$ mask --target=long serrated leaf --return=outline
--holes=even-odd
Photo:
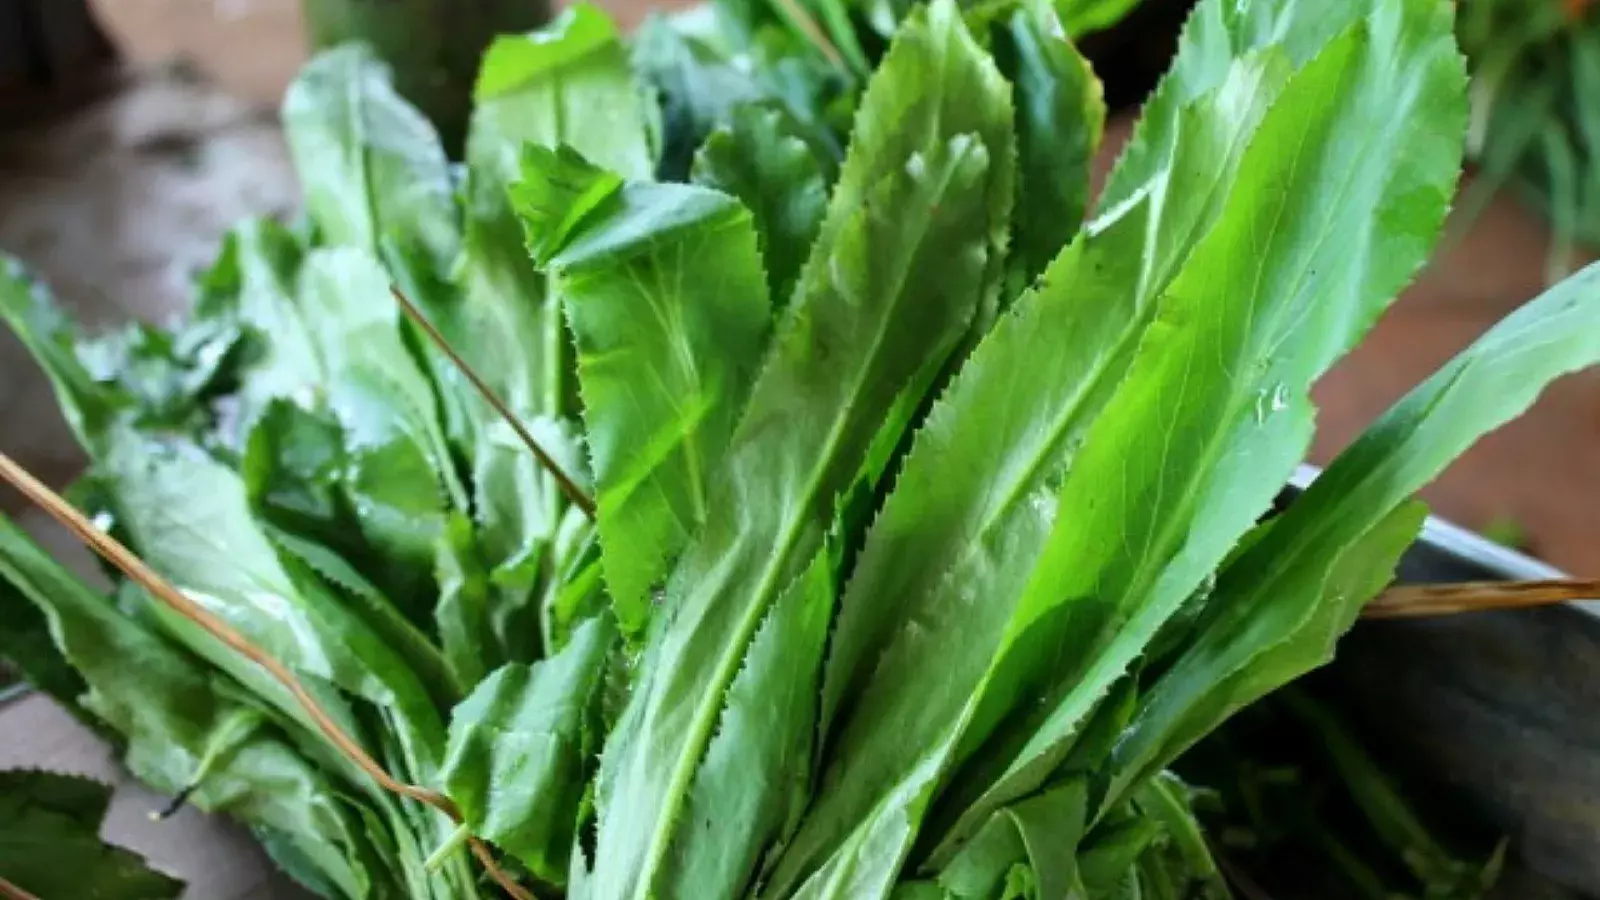
[[[1381,584],[1355,582],[1339,568],[1327,570],[1326,554],[1396,553],[1407,526],[1417,528],[1417,514],[1405,501],[1480,437],[1524,411],[1550,381],[1568,372],[1600,362],[1600,337],[1593,323],[1600,310],[1600,267],[1590,266],[1519,309],[1402,400],[1358,439],[1224,576],[1228,590],[1218,596],[1225,617],[1175,665],[1171,682],[1158,686],[1117,757],[1125,771],[1175,753],[1230,711],[1300,672],[1326,661],[1334,640],[1350,626],[1360,606]],[[1185,697],[1192,720],[1174,723],[1170,717],[1182,673],[1195,677],[1184,694],[1207,688],[1204,697]],[[1287,615],[1290,621],[1272,630],[1254,624]],[[1363,549],[1388,533],[1388,547]]]
[[[490,841],[526,865],[541,879],[563,882],[578,823],[579,807],[592,765],[584,750],[584,736],[616,632],[615,625],[600,617],[580,625],[563,651],[532,665],[510,664],[495,671],[452,711],[448,751],[439,778],[474,833]]]
[[[1426,257],[1454,186],[1465,119],[1462,64],[1451,37],[1449,9],[1430,0],[1382,5],[1331,43],[1289,82],[1246,153],[1238,187],[1216,225],[1189,257],[1167,294],[1125,383],[1089,435],[1059,497],[1064,515],[1008,630],[1009,658],[1001,657],[995,677],[1015,691],[1052,667],[1047,654],[1064,652],[1069,662],[1049,675],[1067,686],[1050,703],[1050,715],[1008,772],[965,821],[970,826],[998,805],[1035,787],[1068,749],[1080,722],[1260,514],[1304,452],[1312,427],[1308,385],[1364,332],[1392,295]],[[1004,691],[991,694],[991,702],[1008,703]]]
[[[754,215],[773,304],[780,308],[787,303],[826,212],[829,183],[823,161],[803,138],[800,126],[783,107],[771,103],[737,106],[730,121],[712,133],[696,153],[691,174],[691,181],[733,195],[746,205]]]
[[[564,144],[629,178],[649,178],[654,167],[643,104],[614,24],[598,8],[579,2],[541,31],[499,38],[486,53],[475,92],[476,104],[467,139],[466,246],[456,279],[464,295],[463,334],[447,335],[521,420],[535,430],[542,447],[566,462],[583,454],[567,423],[573,411],[572,356],[557,300],[530,260],[507,189],[521,178],[521,153],[526,144],[552,148]],[[474,459],[475,502],[483,552],[493,574],[499,608],[511,632],[528,635],[523,646],[538,646],[538,599],[531,597],[537,578],[549,577],[549,545],[562,527],[564,503],[557,486],[500,423],[491,421],[481,427]],[[510,658],[527,660],[535,657],[515,650]],[[487,422],[486,407],[479,405],[476,415]],[[570,476],[580,469],[563,465]]]
[[[1426,510],[1418,503],[1399,507],[1364,533],[1342,544],[1324,544],[1290,574],[1271,576],[1255,567],[1230,566],[1220,577],[1210,602],[1219,613],[1141,699],[1139,711],[1111,755],[1107,795],[1112,801],[1168,763],[1242,707],[1332,658],[1334,642],[1352,625],[1362,605],[1386,586],[1402,553],[1417,538]]]
[[[1194,99],[1174,122],[1142,124],[1143,141],[1162,150],[1121,165],[1144,178],[1125,203],[1107,212],[1048,268],[1035,292],[1022,298],[982,344],[930,415],[870,536],[845,598],[833,641],[824,698],[824,726],[837,734],[837,762],[826,775],[817,801],[779,869],[779,886],[821,862],[851,828],[861,829],[853,845],[906,852],[937,780],[957,759],[961,746],[982,739],[992,720],[966,735],[963,709],[981,683],[1057,516],[1057,492],[1084,438],[1131,366],[1140,338],[1181,263],[1213,225],[1236,184],[1247,145],[1290,73],[1280,51],[1252,52],[1222,68],[1211,91]],[[1186,55],[1202,53],[1191,37]],[[846,702],[850,719],[835,721]]]
[[[773,602],[813,561],[832,522],[836,497],[862,480],[875,483],[887,459],[867,456],[881,430],[897,437],[984,298],[993,296],[1003,260],[1004,232],[1014,186],[1011,114],[1005,84],[969,36],[953,3],[940,0],[902,31],[866,93],[847,161],[799,289],[710,494],[706,530],[690,545],[668,583],[665,608],[652,630],[641,677],[604,755],[599,790],[600,821],[594,872],[595,893],[607,897],[644,897],[656,890],[677,827],[694,827],[680,818],[731,684]],[[731,835],[732,839],[760,843],[769,835]],[[735,893],[741,884],[712,888]]]
[[[730,685],[715,737],[709,745],[682,814],[689,826],[679,830],[670,852],[669,896],[703,896],[707,892],[722,893],[751,879],[764,846],[761,840],[728,841],[727,834],[782,837],[792,826],[807,803],[821,660],[835,599],[834,582],[835,554],[824,551],[778,600],[752,640],[743,668]]]
[[[717,191],[682,185],[639,183],[626,184],[575,156],[530,148],[514,196],[528,233],[564,306],[576,347],[587,440],[597,491],[597,518],[607,585],[624,630],[638,631],[651,612],[648,595],[704,520],[709,490],[766,345],[770,307],[751,213],[734,199]]]

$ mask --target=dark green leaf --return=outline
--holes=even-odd
[[[72,897],[87,900],[166,900],[179,896],[184,883],[149,868],[137,854],[101,842],[98,832],[110,801],[111,787],[84,778],[38,771],[0,772],[0,877],[38,897]]]
[[[737,197],[754,215],[774,306],[781,308],[789,300],[811,246],[819,232],[826,209],[829,184],[826,167],[803,137],[799,126],[785,110],[773,104],[747,104],[734,109],[731,121],[711,134],[694,158],[692,181]]]
[[[237,688],[225,688],[196,661],[118,611],[109,599],[94,593],[44,553],[9,522],[0,517],[0,575],[47,617],[55,645],[89,685],[81,705],[126,739],[126,763],[138,778],[168,794],[191,788],[190,801],[205,809],[226,812],[284,833],[349,897],[368,896],[361,886],[382,877],[382,871],[364,871],[359,847],[364,841],[335,801],[327,779],[300,751],[269,729],[247,725],[261,720],[258,709],[239,700]]]
[[[1012,13],[1008,21],[995,29],[993,51],[998,65],[1014,86],[1016,94],[1020,192],[1012,238],[1013,265],[1027,284],[1037,277],[1079,230],[1088,201],[1090,162],[1099,144],[1106,111],[1100,85],[1087,62],[1058,30],[1060,26],[1046,6],[1032,2]]]

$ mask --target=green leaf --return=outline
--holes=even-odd
[[[343,430],[345,445],[344,488],[348,492],[365,538],[395,565],[406,566],[411,585],[395,597],[414,622],[424,622],[431,613],[430,580],[434,547],[450,506],[468,509],[467,493],[459,480],[439,417],[431,383],[403,343],[398,310],[389,294],[389,279],[372,255],[349,247],[314,251],[304,264],[300,295],[302,307],[315,326],[316,349],[328,374],[326,405]],[[406,583],[401,577],[390,577],[387,584]]]
[[[677,827],[698,827],[681,819],[729,687],[746,659],[758,629],[788,585],[811,566],[834,519],[836,498],[859,484],[874,485],[889,460],[874,444],[893,446],[933,380],[966,333],[977,305],[996,291],[1014,182],[1011,112],[1003,80],[969,36],[953,3],[938,1],[902,32],[866,92],[850,150],[819,238],[719,473],[712,480],[705,531],[690,545],[670,578],[658,627],[652,629],[640,679],[602,760],[594,891],[601,897],[642,897],[663,888],[659,882]],[[738,893],[742,883],[701,886],[707,897]],[[751,832],[728,838],[758,847],[777,835]]]
[[[8,256],[0,255],[0,317],[21,342],[50,380],[65,419],[82,447],[96,453],[103,436],[131,401],[110,386],[102,384],[91,374],[77,354],[78,335],[74,326],[59,310],[45,287],[35,281],[20,263]]]
[[[564,302],[577,351],[588,446],[597,489],[598,523],[607,585],[625,631],[641,630],[650,614],[649,593],[705,519],[708,493],[765,347],[771,312],[751,215],[738,201],[716,191],[683,185],[622,183],[574,155],[528,147],[524,180],[513,191],[532,245],[551,275],[551,285]]]
[[[680,181],[689,175],[695,153],[716,129],[734,120],[740,106],[769,102],[779,104],[787,111],[809,145],[827,165],[830,175],[842,157],[843,135],[848,129],[852,79],[815,54],[802,36],[764,31],[758,39],[733,34],[724,16],[725,4],[713,9],[691,9],[668,16],[652,15],[639,27],[631,44],[633,65],[658,96],[661,103],[665,137],[659,167],[661,180]],[[699,24],[706,19],[719,20],[709,28]]]
[[[1061,517],[1012,621],[993,678],[1006,689],[991,693],[986,703],[1008,705],[1031,682],[1064,685],[1037,735],[966,821],[974,825],[992,809],[1031,790],[1070,748],[1078,726],[1259,516],[1306,451],[1312,426],[1307,391],[1312,380],[1354,343],[1429,252],[1455,184],[1464,119],[1461,60],[1453,45],[1448,7],[1423,0],[1402,5],[1386,4],[1337,38],[1290,80],[1242,157],[1238,182],[1215,225],[1191,253],[1165,295],[1123,384],[1089,432],[1058,498]],[[1087,665],[1050,663],[1051,654]]]
[[[0,877],[32,895],[44,897],[82,897],[97,900],[165,900],[179,896],[184,883],[148,867],[135,853],[100,842],[99,831],[113,793],[110,787],[85,778],[38,771],[0,772]]]
[[[742,668],[730,685],[717,728],[699,768],[682,814],[689,827],[678,830],[669,854],[668,896],[696,896],[709,885],[738,885],[750,879],[763,849],[759,843],[727,839],[729,835],[788,833],[809,801],[809,765],[812,755],[822,657],[835,600],[836,552],[823,552],[778,600],[753,638]]]
[[[467,147],[468,178],[466,187],[467,245],[461,276],[471,334],[470,360],[519,414],[559,416],[566,408],[560,314],[547,299],[547,287],[528,259],[521,226],[507,196],[508,188],[522,177],[521,154],[526,144],[552,148],[566,144],[601,166],[629,178],[649,178],[653,170],[641,103],[615,25],[596,7],[579,2],[539,32],[498,38],[486,52],[476,91],[478,103],[472,119]]]
[[[1121,795],[1165,765],[1244,706],[1332,659],[1334,643],[1352,626],[1361,606],[1386,586],[1402,553],[1417,537],[1427,510],[1414,502],[1396,508],[1366,532],[1346,542],[1321,544],[1314,558],[1298,560],[1293,572],[1260,570],[1249,555],[1222,573],[1210,602],[1218,613],[1140,701],[1140,709],[1112,755],[1109,797]],[[1269,542],[1280,521],[1262,539]]]
[[[266,520],[280,528],[340,546],[365,545],[351,540],[349,514],[343,483],[345,461],[342,430],[329,414],[310,411],[278,398],[265,404],[246,437],[239,473],[245,483],[252,507]]]
[[[958,898],[986,898],[997,895],[1015,866],[1026,865],[1032,874],[1038,897],[1061,897],[1082,896],[1083,890],[1077,871],[1074,849],[1082,839],[1089,807],[1088,786],[1081,780],[1076,780],[1009,807],[989,821],[983,830],[941,871],[938,882]]]
[[[47,694],[86,725],[108,737],[104,724],[85,711],[79,704],[79,699],[88,688],[82,677],[55,645],[49,631],[48,619],[15,586],[0,580],[0,620],[6,624],[0,631],[0,661],[4,661],[13,675],[18,675],[32,687]]]
[[[241,718],[258,717],[257,708],[241,701],[236,688],[224,689],[208,671],[144,626],[122,615],[107,597],[98,595],[49,557],[11,523],[0,516],[0,575],[48,619],[51,639],[88,685],[80,705],[126,739],[125,761],[135,775],[158,790],[172,793],[191,788],[190,801],[204,809],[225,812],[284,833],[349,897],[368,896],[361,886],[382,877],[382,870],[364,870],[360,847],[365,841],[339,806],[328,780],[301,752],[269,729],[239,729]]]
[[[733,109],[732,120],[712,133],[695,156],[691,177],[694,182],[735,196],[753,213],[774,305],[781,307],[788,302],[808,253],[820,229],[826,209],[829,183],[823,162],[803,138],[801,128],[787,112],[773,104],[748,104]]]
[[[1058,32],[1059,24],[1047,8],[1035,2],[1013,12],[1008,20],[994,28],[993,53],[1002,72],[1015,85],[1020,184],[1013,236],[1013,264],[1025,284],[1036,278],[1079,230],[1088,202],[1090,162],[1100,142],[1106,112],[1101,87],[1086,59]]]
[[[349,44],[322,52],[304,66],[286,92],[282,108],[284,132],[304,191],[307,210],[327,244],[363,249],[380,256],[388,244],[424,252],[435,271],[447,272],[458,252],[461,238],[447,159],[432,124],[394,90],[389,70],[367,45]]]
[[[529,258],[522,229],[507,192],[521,177],[521,153],[526,144],[552,148],[565,144],[625,177],[648,178],[654,167],[643,104],[614,24],[595,7],[580,2],[539,32],[498,38],[485,55],[467,144],[466,247],[456,280],[464,294],[463,332],[448,337],[572,476],[580,476],[581,448],[567,417],[575,411],[572,357],[557,301]],[[546,556],[564,521],[566,504],[555,483],[493,412],[481,403],[474,406],[480,425],[473,461],[476,519],[482,530],[481,548],[496,585],[495,605],[504,619],[510,659],[537,658],[510,646],[537,647],[539,624],[535,582],[552,574]]]
[[[1066,33],[1076,38],[1114,26],[1129,14],[1138,4],[1139,0],[1056,0],[1055,7]]]
[[[240,366],[237,416],[241,435],[247,434],[272,401],[290,401],[309,407],[320,397],[326,378],[311,335],[311,324],[297,303],[298,281],[305,250],[297,236],[272,219],[251,219],[237,225],[226,234],[218,260],[203,277],[194,315],[201,321],[227,317],[236,318],[247,330],[252,351]]]
[[[563,882],[578,823],[578,811],[592,767],[585,749],[585,735],[616,631],[604,618],[594,618],[579,627],[563,651],[534,665],[510,664],[495,671],[453,710],[449,731],[449,749],[439,777],[450,797],[457,803],[473,833],[488,840],[529,867],[540,879]]]
[[[335,551],[315,541],[287,531],[263,525],[263,529],[282,560],[296,587],[312,605],[335,604],[348,610],[370,628],[390,648],[398,654],[426,688],[435,704],[442,708],[453,704],[472,683],[458,680],[452,667],[423,630],[407,619],[383,593]]]
[[[264,651],[300,673],[325,680],[394,712],[392,726],[403,740],[409,763],[426,775],[443,746],[443,724],[418,674],[349,607],[302,591],[251,514],[243,484],[237,475],[190,445],[172,440],[157,440],[119,431],[101,465],[121,521],[130,535],[135,550],[155,569],[191,598],[218,615]],[[152,607],[163,625],[196,651],[226,670],[255,667],[159,603]],[[293,716],[300,714],[292,700],[280,707]],[[256,673],[249,682],[257,690],[263,677]],[[281,689],[265,694],[282,701]]]
[[[479,684],[488,672],[502,663],[493,631],[490,615],[490,587],[488,573],[481,559],[471,522],[459,514],[449,521],[439,543],[436,566],[440,595],[434,616],[443,653],[457,682],[469,688]]]
[[[1123,160],[1119,175],[1137,165],[1145,180],[1052,263],[1035,291],[1023,297],[986,338],[930,414],[867,541],[843,601],[828,664],[822,721],[839,748],[806,821],[779,870],[794,877],[836,851],[852,827],[855,847],[908,851],[937,780],[987,735],[1002,711],[975,716],[1010,619],[1057,518],[1058,495],[1083,443],[1136,359],[1139,342],[1177,271],[1222,212],[1222,201],[1235,192],[1245,150],[1287,77],[1281,56],[1269,54],[1224,64],[1212,91],[1190,101],[1179,123],[1143,122],[1135,139],[1162,151]],[[1208,48],[1192,39],[1184,47],[1188,57]],[[1183,85],[1174,75],[1165,92]]]
[[[1217,717],[1327,659],[1334,640],[1350,626],[1362,603],[1383,586],[1384,556],[1391,565],[1421,513],[1405,501],[1476,440],[1524,411],[1552,379],[1600,361],[1600,340],[1591,322],[1600,312],[1600,267],[1590,266],[1519,309],[1399,402],[1341,455],[1275,523],[1258,544],[1232,564],[1219,585],[1219,607],[1230,613],[1177,664],[1186,670],[1155,695],[1118,761],[1127,766],[1164,727],[1168,757],[1197,737],[1162,720],[1167,708],[1154,705],[1176,689],[1182,674],[1206,673],[1207,706],[1194,701],[1195,716]],[[1289,624],[1262,635],[1254,623],[1287,616]]]

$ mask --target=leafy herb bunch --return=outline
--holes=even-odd
[[[71,496],[100,526],[83,529],[127,574],[109,595],[89,588],[8,525],[0,535],[4,645],[31,677],[120,741],[137,776],[249,823],[282,866],[323,896],[463,898],[495,890],[592,898],[1171,897],[1227,894],[1171,762],[1235,711],[1323,662],[1417,532],[1423,511],[1410,496],[1478,436],[1521,412],[1552,378],[1600,358],[1600,271],[1584,271],[1523,308],[1388,412],[1289,508],[1261,521],[1311,440],[1311,384],[1357,342],[1429,254],[1456,184],[1467,117],[1465,74],[1444,0],[1203,1],[1087,223],[1088,167],[1104,118],[1097,82],[1044,4],[728,3],[647,25],[628,50],[600,12],[579,6],[546,31],[496,42],[486,57],[462,170],[358,47],[312,61],[285,100],[285,126],[307,193],[304,227],[250,221],[231,234],[185,325],[83,342],[18,269],[8,270],[0,310],[47,371],[95,466]]]

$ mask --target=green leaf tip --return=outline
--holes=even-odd
[[[591,163],[575,150],[564,144],[554,149],[529,143],[523,146],[521,167],[522,179],[509,187],[513,208],[521,219],[528,248],[536,264],[544,267],[573,240],[587,218],[614,197],[624,184],[622,177]]]

